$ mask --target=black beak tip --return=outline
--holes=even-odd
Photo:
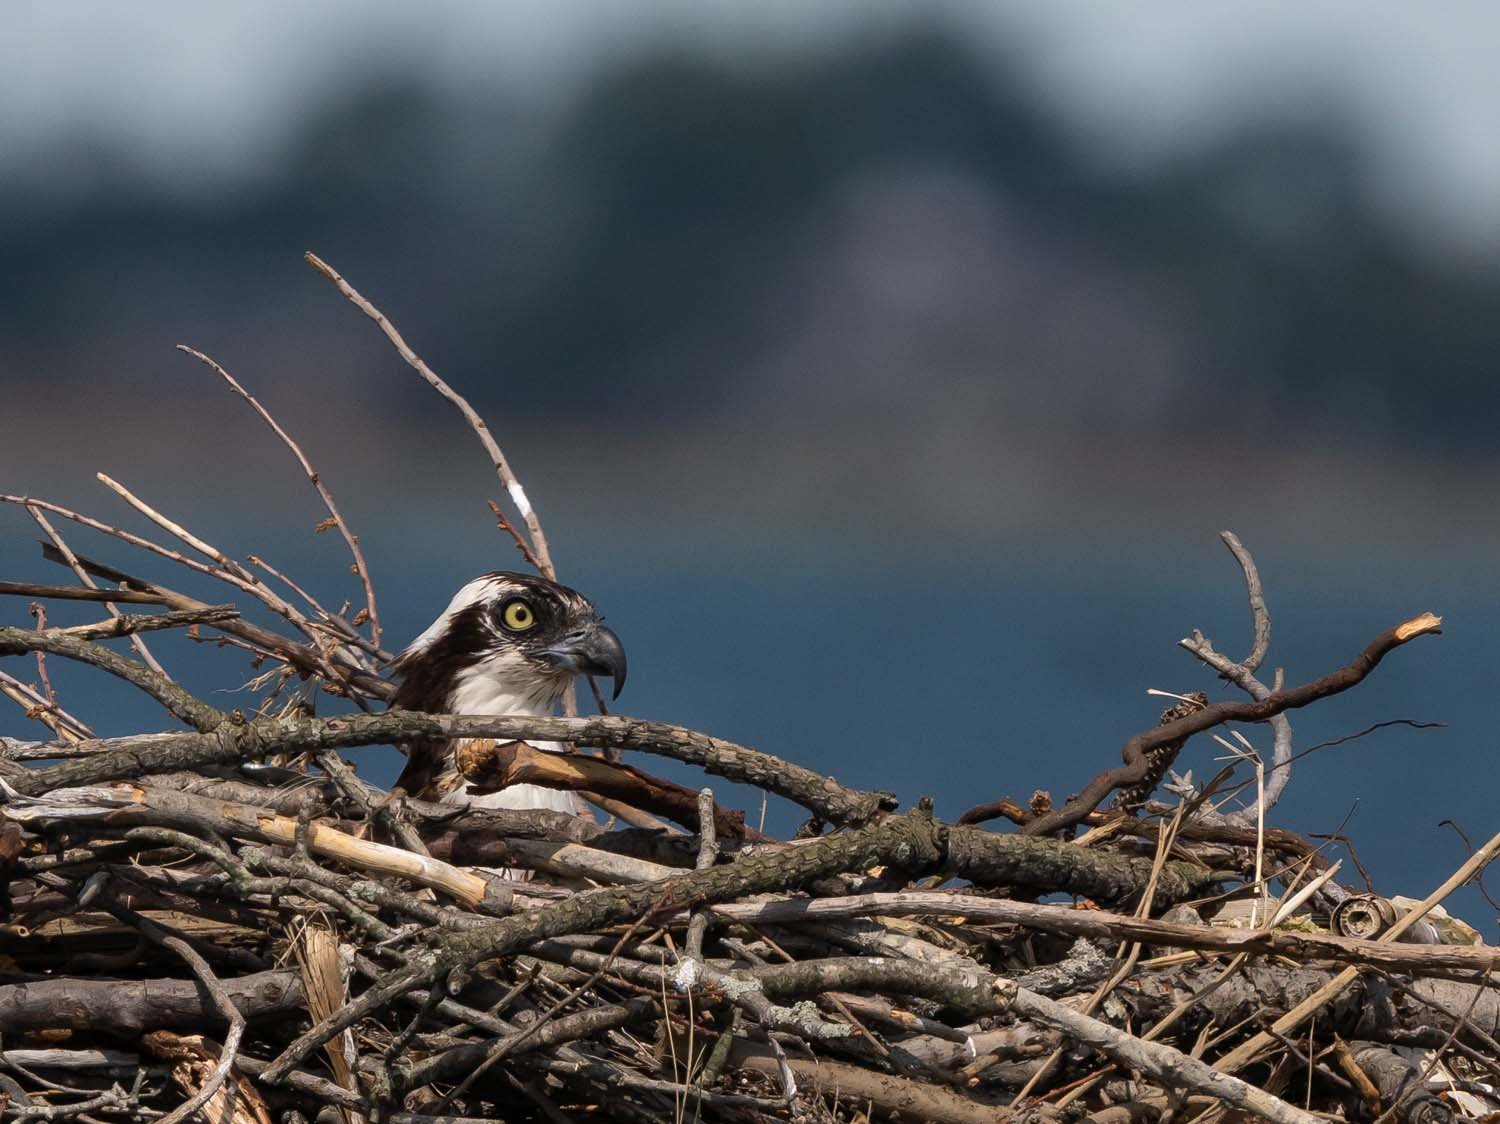
[[[594,628],[574,634],[561,644],[543,651],[542,657],[555,666],[592,677],[611,677],[613,686],[612,699],[617,699],[626,682],[627,662],[623,646],[615,632],[600,623]]]
[[[623,647],[617,635],[609,628],[601,625],[599,629],[601,645],[607,655],[603,662],[613,681],[612,701],[618,698],[626,682],[627,670],[627,661]]]

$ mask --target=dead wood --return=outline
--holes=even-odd
[[[523,741],[504,742],[491,739],[475,739],[464,743],[457,758],[458,766],[476,792],[491,792],[519,783],[594,793],[668,817],[694,831],[699,829],[698,792],[631,767],[580,754],[560,754],[537,750]],[[719,835],[734,839],[768,839],[745,825],[743,811],[713,806],[714,829]]]
[[[1121,750],[1126,765],[1101,774],[1063,808],[1029,821],[1021,830],[1028,834],[1048,834],[1074,825],[1095,808],[1115,788],[1140,782],[1152,768],[1148,752],[1228,722],[1260,722],[1349,689],[1362,681],[1390,651],[1418,637],[1441,633],[1441,618],[1429,612],[1398,624],[1374,639],[1350,664],[1302,686],[1272,692],[1252,702],[1223,702],[1207,706],[1131,738]]]
[[[193,981],[185,979],[59,978],[0,985],[0,1025],[12,1033],[59,1030],[85,1031],[94,1030],[133,1039],[151,1028],[198,1030],[219,1026],[219,1016],[209,996]],[[224,980],[225,987],[236,1008],[249,1020],[283,1016],[299,1010],[304,1002],[300,978],[293,971],[273,970]]]
[[[1272,631],[1258,572],[1242,543],[1224,536],[1244,574],[1254,633],[1248,656],[1235,663],[1196,632],[1183,646],[1250,699],[1194,697],[1124,744],[1123,767],[1103,771],[1074,800],[990,801],[949,824],[889,793],[853,789],[794,760],[680,726],[622,716],[468,716],[392,711],[371,567],[310,458],[249,390],[208,355],[186,348],[249,405],[296,459],[353,558],[358,611],[327,606],[262,557],[238,561],[102,473],[99,480],[152,526],[153,539],[34,496],[2,496],[48,533],[42,553],[84,584],[0,583],[0,594],[47,600],[28,627],[0,625],[0,657],[18,657],[0,686],[51,738],[0,745],[0,1114],[55,1119],[209,1119],[240,1124],[615,1120],[866,1124],[871,1121],[1259,1119],[1437,1122],[1500,1112],[1500,1005],[1495,953],[1446,921],[1431,944],[1395,940],[1500,851],[1494,838],[1415,910],[1348,908],[1333,925],[1328,905],[1348,895],[1313,842],[1264,822],[1295,760],[1285,713],[1358,685],[1396,648],[1440,628],[1428,613],[1381,634],[1349,665],[1290,689],[1259,682]],[[607,825],[550,811],[481,810],[389,798],[337,755],[345,748],[438,740],[465,741],[464,773],[481,789],[533,783],[576,790],[610,810]],[[493,433],[372,304],[324,262],[309,258],[476,431],[516,515],[495,514],[524,557],[553,572],[542,524]],[[1208,806],[1245,779],[1247,759],[1199,792],[1180,777],[1153,791],[1194,735],[1232,723],[1272,723],[1271,779],[1251,806],[1220,814]],[[140,639],[175,627],[251,661],[254,677],[238,711],[212,705],[168,677]],[[162,707],[162,729],[95,737],[86,706],[58,699],[46,660],[77,661],[131,684]],[[800,805],[811,818],[798,839],[777,840],[746,827],[744,811],[615,759],[623,752],[666,758]],[[234,604],[213,604],[71,549],[56,528],[67,524],[229,590]],[[1095,811],[1116,788],[1135,816]],[[363,712],[316,714],[320,694]],[[580,752],[538,753],[527,741],[569,742]],[[497,879],[496,868],[535,872],[529,882]],[[122,614],[113,604],[159,606],[155,615]],[[1020,826],[1004,833],[977,826],[996,817]],[[110,645],[135,640],[138,660]],[[1030,791],[1024,771],[1006,787]]]

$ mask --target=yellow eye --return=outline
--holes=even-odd
[[[522,600],[513,600],[504,606],[502,612],[502,622],[507,629],[516,632],[524,632],[535,626],[536,619],[529,605]]]

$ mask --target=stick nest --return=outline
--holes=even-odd
[[[1499,836],[1420,903],[1344,887],[1324,844],[1267,824],[1296,757],[1288,712],[1359,684],[1394,649],[1440,629],[1431,613],[1409,618],[1373,640],[1346,666],[1298,687],[1259,680],[1271,623],[1251,556],[1226,533],[1247,582],[1255,645],[1236,662],[1196,632],[1182,644],[1238,695],[1183,694],[1072,800],[985,803],[949,824],[886,793],[858,791],[779,756],[688,729],[619,716],[473,717],[392,712],[374,584],[357,540],[294,438],[216,361],[188,348],[256,411],[297,458],[351,552],[363,605],[328,609],[262,558],[233,559],[107,476],[100,481],[164,534],[160,542],[32,496],[9,496],[47,535],[46,557],[72,571],[78,585],[0,582],[0,592],[33,599],[31,627],[0,627],[0,690],[51,731],[43,741],[0,739],[0,1114],[21,1119],[276,1121],[901,1121],[1314,1119],[1433,1121],[1500,1109],[1500,1002],[1488,984],[1494,954],[1439,904],[1494,857]],[[576,790],[597,814],[460,809],[389,798],[340,752],[433,737],[464,739],[464,775],[482,791],[522,782]],[[101,739],[52,689],[48,660],[75,660],[126,680],[161,704],[174,729]],[[545,576],[553,570],[539,518],[485,424],[342,276],[309,257],[479,433],[518,522],[492,504],[501,529]],[[226,713],[183,687],[152,653],[146,637],[167,628],[240,651],[254,664],[256,707]],[[808,819],[793,841],[764,834],[739,810],[651,773],[659,756],[802,806]],[[72,550],[52,521],[66,520],[229,588],[229,603],[209,603]],[[1227,746],[1230,764],[1201,786],[1171,767],[1198,734]],[[106,619],[58,628],[48,616],[61,603],[104,606]],[[538,753],[531,741],[570,742],[569,754]]]

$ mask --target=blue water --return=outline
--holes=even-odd
[[[1061,799],[1117,760],[1122,741],[1155,721],[1164,701],[1146,696],[1147,687],[1234,697],[1175,643],[1201,626],[1222,650],[1239,657],[1248,645],[1248,615],[1231,566],[1194,576],[1170,565],[1115,573],[1098,558],[1084,557],[1022,574],[896,558],[860,565],[829,558],[783,561],[759,555],[665,560],[622,547],[569,567],[567,577],[591,596],[624,640],[632,672],[618,711],[686,725],[766,750],[861,787],[891,789],[908,802],[929,794],[944,817],[1005,794],[1024,800],[1038,787]],[[1457,821],[1478,844],[1499,829],[1492,791],[1495,608],[1485,576],[1451,572],[1435,583],[1418,568],[1300,568],[1281,558],[1282,581],[1262,559],[1277,631],[1267,669],[1284,665],[1289,683],[1313,678],[1347,661],[1384,629],[1427,608],[1446,614],[1446,633],[1396,650],[1361,687],[1292,716],[1299,748],[1396,717],[1448,723],[1444,730],[1389,729],[1301,761],[1272,823],[1301,831],[1348,831],[1382,893],[1422,896],[1460,864],[1467,852],[1442,819]],[[474,566],[460,558],[413,554],[380,557],[383,613],[392,645],[422,629]],[[157,712],[128,688],[51,661],[63,698],[106,735],[165,726]],[[158,636],[152,642],[166,666],[220,707],[248,703],[249,695],[222,692],[251,675],[241,656]],[[1200,735],[1178,761],[1201,781],[1216,772],[1222,750]],[[394,749],[352,751],[371,779],[389,784],[399,760]],[[1454,899],[1468,920],[1493,936],[1494,917],[1474,891]],[[634,755],[633,763],[695,786],[702,774],[660,759]],[[765,817],[768,831],[788,833],[804,815],[773,798]],[[759,817],[760,793],[714,782],[721,799]],[[0,711],[0,733],[37,735],[14,708]],[[9,571],[41,579],[47,570],[15,552],[5,558]],[[304,548],[285,543],[277,556],[304,571],[314,564]],[[7,623],[23,623],[23,605],[0,605]],[[1258,747],[1270,748],[1264,728],[1242,730]],[[11,659],[11,672],[31,678],[31,667]],[[1359,881],[1347,862],[1343,881]]]

